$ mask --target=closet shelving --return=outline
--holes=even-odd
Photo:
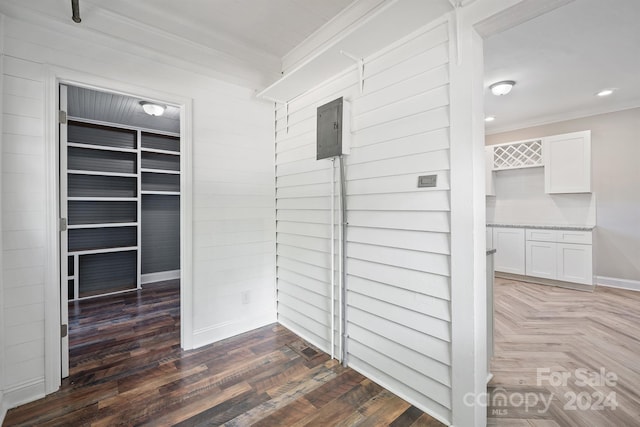
[[[180,197],[180,144],[178,135],[101,122],[70,117],[67,126],[67,139],[66,156],[61,164],[66,165],[67,211],[68,299],[73,300],[139,288],[141,279],[142,219],[143,199],[148,195]]]

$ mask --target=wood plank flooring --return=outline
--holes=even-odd
[[[495,279],[495,354],[492,365],[494,377],[490,383],[494,396],[507,396],[507,405],[498,399],[495,405],[489,407],[488,426],[529,427],[627,427],[640,426],[640,292],[598,287],[592,293],[502,279]],[[615,397],[617,405],[614,410],[612,402],[606,397]],[[547,411],[541,399],[551,402]],[[527,410],[523,397],[533,406]],[[603,377],[609,375],[608,381]]]
[[[272,325],[192,351],[181,351],[179,344],[179,283],[172,281],[147,286],[140,291],[70,304],[70,377],[64,380],[61,390],[40,400],[9,411],[3,426],[134,426],[206,426],[214,425],[237,426],[404,426],[443,426],[439,422],[351,369],[344,368],[280,325]]]

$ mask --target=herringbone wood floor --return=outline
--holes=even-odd
[[[505,392],[511,400],[505,407],[501,401],[489,409],[489,426],[528,427],[532,426],[547,427],[563,426],[580,427],[629,427],[640,426],[640,292],[599,287],[592,293],[502,279],[495,279],[495,318],[496,340],[495,355],[492,365],[494,394]],[[520,396],[527,397],[532,406],[540,396],[552,398],[549,410],[544,412],[544,405],[540,404],[526,411]],[[611,400],[600,400],[604,396],[616,397],[618,407],[611,410]],[[595,373],[609,375],[609,385]],[[538,376],[538,369],[547,369],[552,379],[542,370]],[[559,379],[565,372],[566,381]],[[614,373],[618,380],[611,378]]]
[[[351,369],[345,368],[325,354],[314,349],[282,326],[272,325],[192,351],[181,351],[179,344],[179,286],[177,282],[151,285],[141,291],[84,301],[70,305],[70,377],[64,381],[61,390],[42,399],[9,411],[3,426],[170,426],[205,426],[222,425],[242,427],[252,425],[268,427],[279,426],[419,426],[442,427],[441,423]]]

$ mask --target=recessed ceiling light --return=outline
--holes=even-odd
[[[153,103],[145,101],[140,101],[140,105],[141,105],[145,113],[150,115],[153,116],[162,116],[166,108],[166,106]]]
[[[608,88],[610,89],[604,89],[597,93],[596,96],[603,97],[605,97],[611,95],[616,90],[612,88]]]
[[[496,119],[495,116],[489,116],[485,117],[484,121],[487,122],[491,122],[495,120]]]
[[[491,84],[489,87],[491,91],[494,95],[499,96],[505,95],[509,93],[515,84],[515,81],[507,80],[509,81],[502,81]]]

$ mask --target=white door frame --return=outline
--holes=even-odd
[[[59,85],[65,84],[132,96],[173,105],[180,108],[180,139],[181,147],[180,166],[181,170],[180,225],[180,285],[181,347],[185,349],[193,349],[193,287],[192,240],[192,137],[193,99],[182,96],[137,86],[55,66],[48,66],[48,75],[46,80],[45,119],[46,204],[45,208],[46,258],[44,295],[45,307],[45,395],[57,391],[61,384],[61,355],[60,322],[61,317],[60,270],[59,195],[59,129],[58,125]]]

